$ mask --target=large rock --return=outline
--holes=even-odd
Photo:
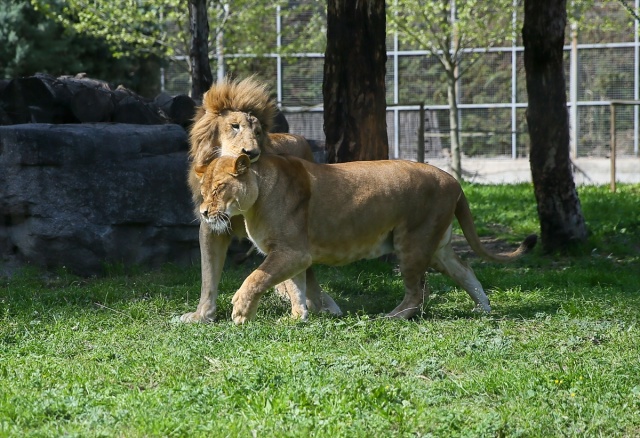
[[[186,183],[188,142],[185,131],[177,125],[86,124],[75,125],[24,124],[0,127],[0,264],[29,263],[48,268],[63,266],[80,275],[99,274],[108,263],[154,267],[170,262],[182,265],[199,261],[198,238],[198,224],[194,219],[191,197]]]
[[[185,128],[189,127],[196,112],[195,103],[189,96],[184,95],[170,96],[163,93],[154,100],[146,99],[130,90],[120,86],[114,90],[106,82],[89,78],[84,75],[54,77],[47,74],[38,73],[32,76],[0,82],[0,125],[6,125],[30,123],[57,123],[55,124],[109,122],[139,124],[159,124],[172,123],[179,124]]]

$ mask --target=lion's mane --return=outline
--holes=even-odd
[[[217,156],[220,146],[217,141],[221,116],[227,111],[238,111],[248,113],[256,117],[259,121],[264,133],[269,132],[273,125],[277,110],[275,103],[269,94],[267,85],[257,80],[254,75],[240,81],[232,80],[227,78],[215,84],[204,94],[202,107],[198,107],[190,133],[190,157],[194,166],[206,165]],[[268,136],[264,135],[262,140],[268,143]]]

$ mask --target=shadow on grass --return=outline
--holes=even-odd
[[[489,294],[493,309],[490,317],[510,319],[536,318],[543,314],[551,315],[562,311],[577,315],[586,312],[606,312],[607,308],[617,309],[638,306],[640,294],[639,258],[618,258],[594,254],[590,256],[554,259],[532,256],[509,265],[501,265],[472,261],[477,276]],[[183,268],[169,265],[158,271],[126,273],[116,272],[101,278],[79,278],[62,270],[46,274],[34,269],[23,270],[10,279],[0,279],[0,302],[4,308],[4,316],[22,316],[26,318],[35,313],[54,313],[58,310],[77,312],[92,312],[115,311],[133,319],[145,318],[145,312],[163,313],[166,319],[174,318],[187,311],[195,311],[200,293],[200,267]],[[358,262],[340,268],[321,266],[315,267],[320,284],[336,301],[345,315],[365,315],[378,318],[393,310],[403,298],[404,290],[402,279],[393,260],[378,259]],[[431,294],[414,320],[455,319],[476,319],[484,316],[472,311],[474,305],[467,294],[443,274],[429,272],[427,278]],[[218,321],[229,321],[231,317],[231,298],[246,276],[260,264],[261,258],[254,257],[242,265],[228,264],[221,282],[217,314]],[[259,317],[279,319],[290,315],[290,304],[272,292],[268,292],[261,298]]]

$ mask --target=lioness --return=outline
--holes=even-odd
[[[194,168],[208,164],[217,156],[236,156],[246,153],[253,161],[257,160],[262,152],[279,153],[286,153],[313,161],[313,157],[310,146],[303,137],[290,134],[269,134],[277,110],[275,104],[268,94],[266,86],[252,77],[240,81],[233,81],[226,79],[215,84],[204,94],[202,106],[198,110],[190,131],[190,153],[191,165],[189,173],[189,181],[197,216],[202,199],[199,179],[195,176]],[[215,316],[218,287],[229,245],[233,236],[246,237],[244,224],[241,217],[236,217],[229,223],[229,233],[219,234],[213,233],[209,226],[201,222],[199,234],[202,279],[200,300],[196,310],[182,315],[181,320],[185,322],[208,322],[213,320]],[[321,290],[311,269],[307,273],[307,304],[311,310],[326,311],[336,314],[341,314],[340,309],[330,297]],[[295,289],[289,280],[278,287],[283,294]]]
[[[388,316],[409,318],[417,313],[427,292],[423,287],[425,272],[430,265],[448,275],[469,294],[478,308],[487,312],[491,309],[488,298],[472,270],[457,257],[452,248],[452,220],[456,217],[471,248],[484,259],[503,262],[515,259],[532,248],[536,242],[536,235],[529,236],[513,253],[498,255],[488,252],[479,240],[466,198],[458,182],[447,173],[433,166],[405,161],[373,161],[326,165],[319,165],[288,156],[264,155],[254,164],[247,155],[217,158],[208,166],[195,169],[201,181],[202,202],[199,209],[202,221],[216,233],[223,233],[237,214],[243,216],[248,235],[260,251],[266,254],[266,259],[244,282],[233,298],[232,318],[237,325],[255,317],[259,299],[266,289],[290,277],[296,289],[292,296],[292,315],[307,319],[306,292],[306,269],[313,263],[340,265],[393,252],[397,255],[405,287],[405,298]]]

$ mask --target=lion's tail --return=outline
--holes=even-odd
[[[486,260],[497,262],[508,262],[518,258],[523,255],[531,251],[535,246],[537,242],[537,235],[533,234],[526,237],[519,247],[514,251],[510,253],[505,253],[495,254],[488,251],[481,242],[478,236],[466,196],[461,192],[456,206],[455,215],[459,223],[465,237],[471,248],[481,257]]]

